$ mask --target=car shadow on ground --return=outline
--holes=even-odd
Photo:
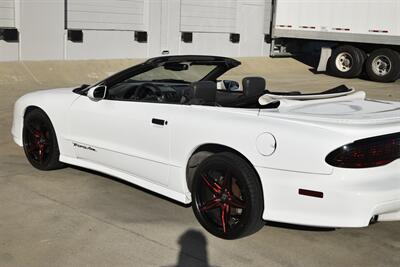
[[[93,170],[77,166],[69,165],[68,167],[72,169],[88,173],[108,179],[112,180],[114,181],[136,189],[149,194],[156,197],[186,208],[190,207],[192,205],[190,204],[185,204],[177,201],[155,192],[139,186],[119,178],[106,174]]]

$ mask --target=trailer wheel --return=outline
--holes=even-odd
[[[363,50],[362,49],[358,49],[359,53],[360,53],[362,65],[361,67],[361,71],[360,76],[361,74],[361,73],[365,73],[365,63],[368,58],[368,57],[367,53]]]
[[[330,58],[329,63],[329,68],[331,73],[335,76],[343,78],[353,78],[358,77],[361,73],[363,69],[365,58],[363,51],[355,47],[348,45],[345,45],[335,48]]]
[[[379,82],[393,82],[399,78],[400,74],[400,54],[393,50],[386,48],[378,49],[372,52],[366,62],[366,71],[369,78],[374,81]]]

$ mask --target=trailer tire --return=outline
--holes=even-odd
[[[368,54],[363,50],[362,49],[358,49],[359,54],[360,53],[362,65],[361,67],[361,71],[360,76],[363,73],[365,73],[365,63],[368,58]]]
[[[368,77],[373,81],[387,83],[396,81],[400,76],[400,55],[398,52],[388,48],[378,49],[373,51],[369,56],[366,62],[365,66]]]
[[[332,54],[329,60],[329,69],[331,73],[335,76],[343,78],[354,78],[359,76],[362,72],[365,59],[365,53],[360,49],[350,45],[343,45],[334,49]]]

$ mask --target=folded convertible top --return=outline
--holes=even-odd
[[[269,92],[260,97],[259,100],[260,105],[265,105],[285,99],[290,100],[298,100],[302,101],[307,100],[311,100],[326,99],[345,96],[355,93],[355,88],[350,88],[344,85],[343,85],[318,93],[308,93],[304,94],[299,92]]]

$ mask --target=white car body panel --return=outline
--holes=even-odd
[[[134,102],[109,100],[94,101],[85,96],[73,93],[71,88],[35,92],[21,97],[15,105],[12,133],[16,143],[22,147],[23,116],[29,107],[39,107],[48,115],[56,131],[60,152],[60,161],[94,170],[115,176],[184,203],[191,203],[186,177],[188,160],[196,149],[205,144],[219,144],[237,151],[253,165],[259,176],[263,187],[264,207],[263,219],[297,224],[333,227],[363,227],[368,225],[372,216],[380,215],[381,220],[400,220],[400,159],[381,167],[361,169],[345,169],[332,167],[325,162],[325,157],[335,149],[359,139],[400,132],[400,103],[387,101],[371,101],[357,95],[349,95],[330,99],[301,101],[283,99],[280,107],[275,109],[247,109],[206,106]],[[324,193],[324,198],[313,198],[297,194],[299,189],[316,190]],[[276,146],[268,157],[260,152],[259,146]],[[151,124],[154,117],[169,123],[163,126]],[[274,137],[258,141],[263,134]]]
[[[70,131],[70,139],[72,143],[92,146],[96,149],[97,153],[74,146],[75,152],[77,157],[85,160],[89,160],[112,168],[116,168],[159,184],[168,186],[169,170],[170,164],[169,160],[170,150],[169,144],[171,127],[159,126],[151,123],[152,118],[157,117],[157,114],[164,114],[163,116],[166,120],[173,115],[172,106],[142,103],[134,103],[122,101],[103,101],[95,102],[86,97],[80,97],[71,106],[69,119]],[[84,114],[84,119],[79,118]],[[97,135],[92,135],[94,130]]]

